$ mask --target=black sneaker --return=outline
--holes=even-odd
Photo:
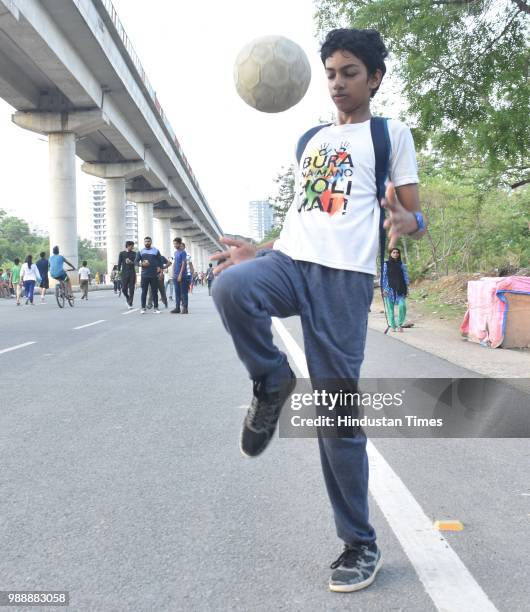
[[[180,308],[175,308],[171,310],[170,313],[176,314],[180,313]]]
[[[243,454],[252,457],[259,455],[267,446],[274,434],[283,405],[296,385],[296,379],[293,372],[289,369],[290,376],[281,383],[278,391],[269,393],[265,391],[263,381],[253,381],[253,398],[244,422],[241,434],[240,448]]]
[[[382,558],[381,553],[375,542],[368,545],[363,544],[353,545],[346,545],[343,552],[336,561],[332,563],[330,567],[335,570],[332,574],[329,581],[329,587],[331,591],[342,592],[351,592],[363,589],[371,584],[374,580],[382,564]]]

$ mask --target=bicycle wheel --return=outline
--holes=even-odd
[[[74,306],[74,298],[73,294],[67,297],[67,298],[69,306],[72,307]]]
[[[64,308],[65,303],[65,299],[64,292],[61,291],[61,287],[58,283],[55,287],[55,295],[57,302],[57,303],[60,308]]]

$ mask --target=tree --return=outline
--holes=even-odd
[[[27,222],[20,218],[8,215],[5,210],[0,209],[0,266],[5,267],[11,267],[16,256],[23,262],[27,255],[31,254],[35,261],[38,257],[39,253],[43,251],[49,254],[49,239],[35,234],[31,231]],[[93,272],[97,271],[104,272],[106,268],[106,250],[95,248],[89,240],[78,238],[78,245],[79,261],[87,260],[90,268]]]
[[[106,255],[106,249],[99,249],[93,246],[93,245],[89,240],[80,238],[78,240],[78,254],[79,264],[81,265],[82,261],[86,260],[89,268],[94,275],[97,270],[101,273],[105,273],[107,268]]]
[[[407,246],[409,270],[413,279],[432,273],[439,275],[457,272],[471,273],[476,272],[495,273],[494,269],[527,267],[530,263],[530,233],[529,229],[530,213],[530,190],[524,189],[507,193],[503,190],[491,190],[485,193],[478,191],[471,185],[454,177],[434,176],[422,172],[420,188],[422,207],[429,221],[428,232],[422,241],[402,239]]]
[[[277,194],[269,199],[274,210],[275,221],[272,228],[265,237],[264,240],[268,241],[272,240],[278,236],[284,223],[285,217],[294,199],[295,193],[294,189],[295,179],[295,170],[294,165],[290,165],[286,170],[282,167],[282,171],[277,175],[275,182],[278,186]]]
[[[411,118],[417,125],[414,134],[417,143],[421,145],[428,143],[458,165],[469,170],[482,169],[481,181],[488,179],[489,185],[508,184],[513,189],[530,182],[530,122],[529,41],[530,3],[525,0],[320,0],[316,15],[321,30],[342,26],[371,27],[379,30],[397,62],[396,70],[403,83],[402,91],[408,103]]]
[[[31,232],[27,222],[17,217],[9,216],[4,210],[0,210],[0,263],[5,267],[11,264],[16,257],[20,258],[23,262],[28,254],[34,255],[47,248],[48,240]]]

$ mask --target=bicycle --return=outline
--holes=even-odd
[[[66,294],[66,284],[64,280],[60,280],[55,287],[55,295],[57,303],[60,309],[65,307],[65,301],[68,301],[69,306],[72,307],[74,306],[74,298],[73,294]],[[75,269],[74,267],[67,271],[74,271]]]

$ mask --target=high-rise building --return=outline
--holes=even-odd
[[[92,212],[92,227],[91,240],[96,248],[106,248],[106,184],[102,181],[94,182],[90,187],[90,197]],[[126,201],[125,208],[125,240],[132,240],[137,243],[138,224],[137,215],[137,208],[135,203]]]
[[[92,211],[92,233],[91,240],[95,247],[100,248],[106,248],[106,184],[101,181],[90,184],[90,199]]]
[[[249,204],[249,226],[251,235],[254,240],[259,241],[263,240],[264,236],[271,230],[274,222],[274,210],[269,201],[265,200],[260,201],[251,201]]]
[[[134,202],[126,201],[125,214],[125,223],[126,227],[125,232],[125,236],[126,240],[132,240],[137,246],[138,240],[138,223],[137,206]]]

